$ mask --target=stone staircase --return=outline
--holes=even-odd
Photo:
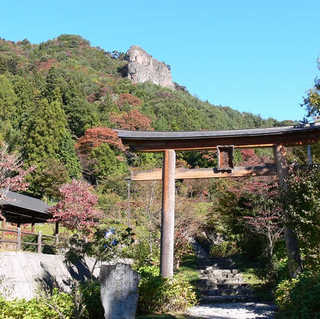
[[[253,291],[249,284],[246,282],[234,263],[231,258],[215,258],[209,257],[208,253],[197,243],[194,243],[194,247],[196,252],[198,263],[198,268],[200,271],[200,278],[197,283],[197,287],[200,295],[200,303],[207,303],[247,302],[253,302],[257,301]]]
[[[242,276],[237,269],[216,269],[212,266],[209,266],[204,269],[200,271],[200,278],[198,282],[198,287],[200,295],[200,300],[202,303],[229,302],[250,302],[255,301],[255,297],[253,292],[249,284],[245,282]]]

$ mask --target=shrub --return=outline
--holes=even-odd
[[[66,293],[61,293],[55,288],[51,297],[45,297],[35,298],[28,301],[24,299],[20,300],[7,301],[0,297],[0,319],[49,319],[72,318],[74,310],[72,296]]]
[[[274,258],[273,263],[274,270],[277,282],[279,283],[290,278],[289,274],[288,263],[288,258],[286,257],[279,259]]]
[[[80,286],[80,291],[82,295],[82,300],[85,305],[88,315],[88,319],[93,319],[104,318],[104,310],[101,302],[100,291],[100,283],[96,281],[89,281],[87,282],[83,282]]]
[[[213,257],[228,257],[233,255],[237,253],[238,251],[237,243],[232,241],[224,241],[220,243],[212,246],[211,245],[210,251],[210,255]]]
[[[311,318],[315,319],[320,318],[320,274],[314,274],[306,271],[296,278],[289,280],[285,280],[280,283],[275,293],[276,302],[279,307],[279,313],[278,318],[303,319],[307,319]]]
[[[160,312],[160,313],[172,311],[185,311],[187,307],[194,305],[197,301],[195,293],[189,283],[183,278],[174,277],[173,279],[165,279],[160,276],[158,267],[151,266],[140,267],[139,271],[141,278],[139,286],[139,293],[138,312],[143,313],[149,313]]]
[[[139,242],[138,240],[133,246],[132,244],[131,250],[128,257],[133,259],[134,261],[134,269],[137,270],[144,266],[159,265],[160,253],[160,248],[156,238],[151,238],[151,240],[149,240],[145,238],[139,238]],[[158,236],[155,233],[151,235],[153,235]]]
[[[62,292],[57,289],[53,289],[53,293],[49,296],[45,295],[29,300],[24,300],[26,299],[8,301],[0,296],[0,319],[72,319],[95,319],[104,318],[104,312],[100,297],[100,285],[98,282],[88,281],[75,286],[71,294]]]

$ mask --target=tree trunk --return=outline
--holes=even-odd
[[[287,225],[285,227],[285,239],[288,258],[289,273],[291,278],[296,277],[302,270],[301,260],[300,253],[297,236],[293,230]],[[285,191],[286,189],[286,185],[284,179],[287,174],[287,167],[285,157],[285,148],[281,145],[274,145],[274,156],[277,168],[278,175],[279,179],[279,183],[282,190]]]
[[[285,229],[285,237],[286,247],[288,255],[288,263],[289,273],[291,278],[295,278],[301,271],[302,273],[302,267],[300,253],[297,236],[293,230],[286,226]]]

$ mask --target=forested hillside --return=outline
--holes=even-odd
[[[76,35],[62,35],[57,38],[37,45],[25,40],[16,43],[0,39],[0,135],[10,148],[21,153],[26,166],[36,166],[32,179],[31,192],[38,197],[54,197],[57,186],[70,178],[81,176],[81,165],[75,147],[78,138],[82,137],[87,129],[96,127],[119,128],[134,130],[175,130],[228,129],[266,127],[284,124],[271,119],[265,120],[258,116],[248,113],[241,113],[226,106],[216,106],[190,95],[184,87],[176,84],[176,91],[160,87],[151,83],[133,84],[123,75],[127,62],[125,53],[115,51],[111,53],[97,47],[91,47],[88,41]],[[159,156],[145,155],[138,158],[127,155],[119,160],[121,153],[113,144],[100,146],[82,156],[82,164],[88,175],[95,175],[92,180],[102,174],[109,175],[119,168],[123,173],[126,159],[130,165],[155,165]],[[180,156],[186,165],[196,166],[201,156],[185,154]],[[57,176],[59,180],[53,180],[51,176]]]

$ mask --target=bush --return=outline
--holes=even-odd
[[[91,319],[95,319],[104,318],[104,310],[101,302],[100,289],[100,283],[96,281],[87,281],[89,282],[84,282],[80,284],[80,288],[79,288],[82,295],[82,300],[85,305],[88,314],[88,318]]]
[[[306,272],[294,279],[281,281],[275,293],[276,302],[279,307],[279,311],[278,318],[303,319],[315,319],[320,318],[320,274],[315,274],[308,272]]]
[[[237,243],[232,241],[224,241],[220,243],[212,246],[211,245],[210,251],[210,255],[213,257],[228,257],[238,253],[239,250],[237,246]]]
[[[0,319],[49,319],[72,318],[74,310],[72,296],[66,293],[61,293],[55,288],[51,297],[46,298],[46,297],[35,298],[28,301],[24,299],[20,300],[7,301],[0,297]]]
[[[57,289],[53,289],[53,293],[49,296],[45,295],[27,301],[26,299],[8,301],[0,296],[0,319],[72,319],[100,319],[104,318],[104,310],[100,300],[100,285],[98,282],[88,281],[75,286],[71,294],[62,292]]]
[[[279,283],[290,278],[288,266],[288,259],[289,258],[285,257],[280,259],[279,260],[275,258],[274,257],[273,264],[275,275],[275,277],[277,281],[277,283]]]
[[[185,311],[190,306],[194,305],[197,300],[196,295],[189,283],[185,279],[176,277],[172,279],[165,279],[160,276],[158,267],[152,266],[146,266],[140,268],[138,271],[141,276],[139,287],[139,292],[138,313],[153,313],[158,312],[162,313],[172,311]]]
[[[141,267],[148,265],[148,266],[152,265],[159,264],[160,255],[160,251],[159,246],[155,239],[152,239],[151,245],[148,240],[144,238],[143,238],[136,242],[136,244],[132,246],[129,256],[130,258],[134,259],[134,268],[138,270]]]

